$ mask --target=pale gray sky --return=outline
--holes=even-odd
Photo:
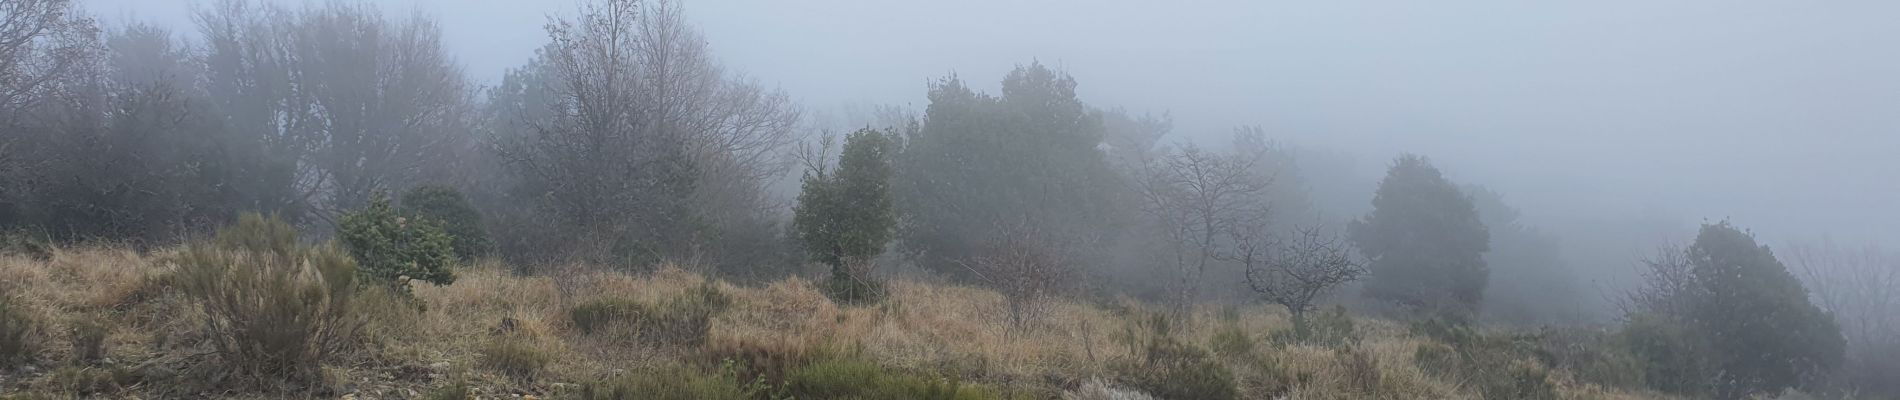
[[[1728,218],[1755,230],[1769,243],[1824,234],[1857,241],[1900,242],[1900,72],[1900,1],[1678,1],[1529,2],[1525,1],[1034,1],[688,0],[686,10],[730,68],[786,90],[819,114],[856,104],[907,104],[921,109],[926,81],[953,71],[980,87],[992,87],[1013,64],[1036,60],[1064,67],[1080,81],[1080,93],[1092,104],[1174,114],[1177,135],[1221,139],[1236,125],[1259,124],[1287,141],[1349,153],[1368,184],[1400,150],[1429,155],[1456,180],[1490,186],[1524,211],[1527,219],[1565,236],[1623,240],[1630,252],[1664,233],[1603,228],[1608,225],[1649,224],[1687,230],[1700,220]],[[451,46],[477,80],[492,83],[546,40],[541,28],[548,13],[573,13],[575,1],[378,0],[392,14],[418,10],[438,17]],[[189,2],[184,0],[84,0],[109,22],[136,17],[189,29]]]

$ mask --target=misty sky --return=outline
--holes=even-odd
[[[789,92],[816,115],[835,115],[850,107],[892,103],[922,109],[927,81],[954,71],[979,88],[991,89],[1013,65],[1035,59],[1064,68],[1078,79],[1082,98],[1095,106],[1173,113],[1177,135],[1220,144],[1236,125],[1259,125],[1288,142],[1349,155],[1368,186],[1391,157],[1404,150],[1428,155],[1456,181],[1488,185],[1524,211],[1527,220],[1565,237],[1623,235],[1629,252],[1666,234],[1687,235],[1698,221],[1728,217],[1772,244],[1826,234],[1853,242],[1900,240],[1900,90],[1900,2],[1458,1],[1404,2],[1318,1],[1193,1],[1181,8],[1154,1],[1018,1],[704,0],[685,2],[686,9],[727,67]],[[437,16],[454,52],[478,81],[492,83],[545,42],[546,14],[573,14],[572,0],[380,0],[389,14],[418,11]],[[183,0],[82,0],[108,23],[135,18],[190,29],[190,3]],[[1649,224],[1649,231],[1602,228],[1613,224]]]

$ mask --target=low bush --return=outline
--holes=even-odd
[[[369,282],[386,286],[400,293],[409,293],[409,280],[419,280],[438,285],[452,284],[455,278],[452,268],[455,257],[450,236],[433,220],[404,217],[394,210],[385,196],[378,193],[366,208],[344,215],[338,225],[337,237],[347,248],[359,266],[358,272]]]
[[[400,207],[405,215],[433,221],[450,237],[454,254],[461,260],[469,261],[489,253],[493,247],[483,224],[482,216],[460,191],[448,186],[432,185],[416,186],[403,194],[400,200]]]
[[[10,296],[0,294],[0,368],[8,367],[16,363],[30,360],[38,350],[39,331],[37,319],[30,314]]]
[[[709,281],[686,291],[683,295],[654,304],[649,304],[621,298],[605,298],[582,303],[569,310],[570,319],[584,335],[608,335],[612,338],[629,338],[656,345],[697,345],[703,343],[710,329],[711,318],[731,305],[730,298]]]
[[[333,246],[300,245],[294,229],[283,221],[254,214],[244,214],[235,226],[220,231],[212,241],[190,244],[173,259],[175,284],[204,312],[204,334],[224,363],[217,368],[245,376],[303,383],[321,382],[321,365],[349,348],[362,325],[350,302],[355,292],[356,264],[347,254]]]

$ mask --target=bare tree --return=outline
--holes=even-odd
[[[1642,282],[1637,287],[1626,290],[1617,303],[1625,317],[1641,314],[1650,314],[1668,317],[1687,314],[1694,291],[1698,290],[1693,273],[1693,267],[1684,249],[1676,245],[1663,245],[1653,256],[1640,260],[1640,269],[1638,273]]]
[[[1825,238],[1821,242],[1795,243],[1786,247],[1789,260],[1795,267],[1791,269],[1799,276],[1818,304],[1832,315],[1839,325],[1848,346],[1845,374],[1866,392],[1900,396],[1900,383],[1891,378],[1900,371],[1900,327],[1900,255],[1873,245],[1858,247],[1843,246]]]
[[[1277,244],[1267,240],[1255,230],[1236,232],[1234,251],[1223,256],[1244,266],[1248,286],[1263,299],[1286,307],[1291,315],[1296,333],[1304,337],[1307,330],[1305,314],[1317,308],[1317,302],[1332,289],[1357,279],[1366,273],[1364,266],[1345,239],[1325,232],[1320,226],[1296,228],[1293,237]]]
[[[538,58],[515,76],[530,80],[513,90],[548,103],[518,106],[525,121],[503,121],[503,125],[526,127],[526,132],[503,132],[500,156],[524,179],[528,192],[543,194],[538,200],[564,222],[575,224],[595,240],[633,246],[642,258],[698,259],[702,255],[724,257],[730,252],[701,249],[708,241],[738,236],[714,233],[770,231],[767,214],[777,206],[763,192],[764,183],[789,169],[790,134],[800,115],[787,96],[726,72],[711,56],[701,35],[686,23],[678,7],[665,0],[648,6],[634,0],[603,0],[586,6],[575,19],[556,19],[546,25],[551,41]]]
[[[1190,143],[1144,162],[1136,183],[1142,202],[1142,209],[1162,234],[1170,248],[1169,261],[1178,280],[1174,298],[1177,313],[1184,315],[1193,302],[1198,300],[1201,281],[1227,244],[1227,234],[1243,227],[1265,225],[1270,207],[1266,194],[1274,178],[1260,172],[1256,165],[1265,157],[1265,151],[1238,151],[1229,155],[1205,151]],[[1236,137],[1241,144],[1258,139],[1244,131]],[[1238,149],[1265,150],[1255,146],[1234,146]]]
[[[439,178],[453,169],[451,154],[469,145],[471,89],[462,70],[443,47],[439,25],[418,13],[406,19],[387,19],[375,7],[338,2],[291,11],[241,0],[228,0],[198,13],[197,22],[205,43],[203,54],[209,91],[233,129],[264,137],[275,156],[295,160],[298,198],[294,200],[326,219],[340,211],[361,207],[375,191],[396,189]]]
[[[1026,223],[999,229],[999,233],[986,243],[980,254],[962,262],[975,278],[1003,295],[1011,327],[1019,330],[1028,328],[1028,323],[1041,317],[1052,300],[1064,295],[1074,288],[1078,272],[1073,258],[1063,253],[1066,247],[1050,242],[1053,237]]]
[[[97,29],[90,19],[77,14],[70,0],[0,0],[0,123],[11,122],[19,111],[47,98],[48,85],[65,71],[97,53]]]

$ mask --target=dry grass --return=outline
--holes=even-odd
[[[905,282],[891,282],[889,300],[873,306],[838,306],[808,281],[794,277],[751,288],[716,284],[733,301],[730,309],[714,318],[706,346],[688,348],[600,342],[578,332],[567,318],[573,304],[610,297],[652,303],[679,296],[705,279],[670,265],[650,274],[633,275],[576,267],[546,276],[519,277],[497,262],[483,262],[462,268],[455,285],[415,287],[414,294],[423,308],[402,307],[399,299],[364,300],[372,310],[371,345],[335,372],[338,380],[361,383],[388,379],[389,371],[423,368],[434,378],[396,378],[389,384],[421,392],[450,380],[466,381],[484,393],[554,393],[558,387],[627,371],[702,360],[707,349],[741,346],[789,351],[846,351],[890,368],[954,375],[966,381],[1034,391],[1052,398],[1112,378],[1106,366],[1135,356],[1126,342],[1131,322],[1156,310],[1133,300],[1108,308],[1076,301],[1056,301],[1027,329],[1012,329],[1002,295],[978,288]],[[1172,335],[1182,342],[1206,346],[1219,328],[1232,324],[1256,342],[1251,356],[1223,361],[1236,375],[1243,399],[1264,399],[1274,380],[1284,380],[1284,399],[1436,399],[1475,398],[1471,391],[1420,370],[1413,360],[1414,351],[1428,340],[1414,336],[1398,323],[1366,319],[1357,321],[1365,340],[1352,350],[1294,344],[1277,346],[1264,342],[1267,333],[1291,327],[1283,310],[1261,306],[1242,307],[1237,314],[1204,305],[1186,322],[1171,323]],[[178,359],[197,318],[153,283],[166,272],[162,254],[143,256],[120,248],[57,249],[49,261],[0,256],[0,290],[16,296],[43,321],[67,321],[101,315],[108,324],[107,355],[123,364]],[[531,379],[518,380],[483,367],[483,350],[503,337],[545,355],[550,362]],[[1635,399],[1660,397],[1576,383],[1557,372],[1558,393],[1564,399]],[[66,329],[49,329],[43,365],[62,363],[69,355]],[[36,383],[31,379],[1,380],[0,392]]]

